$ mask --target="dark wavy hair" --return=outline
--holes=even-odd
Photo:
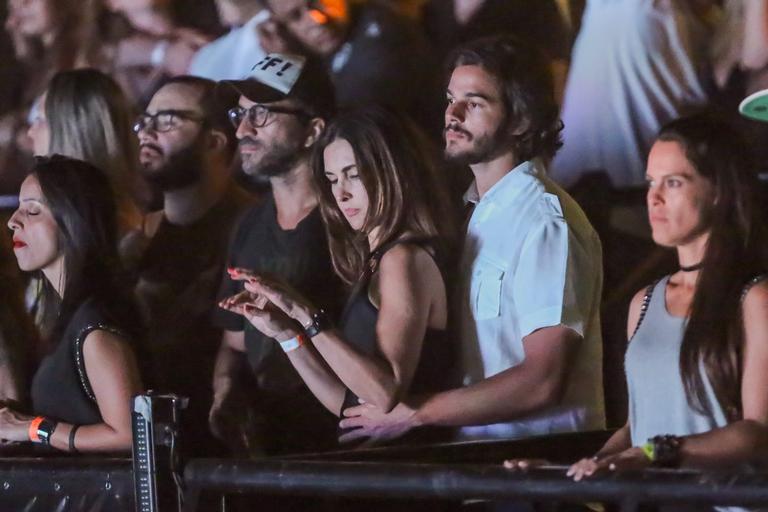
[[[520,162],[540,157],[550,161],[562,145],[561,134],[563,126],[559,116],[560,109],[555,99],[553,78],[546,55],[536,47],[511,36],[496,36],[472,41],[456,48],[450,55],[446,62],[448,75],[458,67],[468,65],[480,66],[500,82],[506,114],[506,124],[511,131],[527,124],[526,130],[518,135],[511,135],[512,150]]]
[[[456,238],[456,223],[450,210],[447,191],[437,167],[437,152],[420,129],[404,115],[379,107],[370,107],[343,113],[330,124],[314,147],[311,163],[320,198],[320,209],[325,222],[333,264],[336,271],[348,285],[359,279],[365,267],[370,251],[367,235],[374,227],[379,229],[381,246],[407,232],[436,239],[439,250],[448,252]],[[353,230],[341,212],[325,175],[324,149],[337,139],[347,140],[352,147],[358,171],[369,198],[369,209],[361,233]]]
[[[139,318],[136,307],[126,292],[125,278],[117,250],[116,206],[111,185],[105,173],[89,163],[59,155],[48,157],[38,157],[30,173],[38,180],[42,194],[58,227],[58,244],[63,254],[65,287],[59,302],[52,284],[43,278],[43,304],[58,304],[58,319],[53,323],[50,338],[54,343],[60,339],[68,322],[82,303],[91,298],[116,316],[126,320],[118,324],[133,334],[139,334],[134,329]]]
[[[702,363],[717,400],[731,422],[742,417],[741,386],[744,337],[741,302],[743,289],[750,279],[766,271],[768,262],[768,235],[757,195],[759,188],[756,167],[743,135],[733,122],[713,112],[700,112],[673,121],[663,127],[655,140],[677,142],[683,149],[688,160],[700,175],[712,183],[716,199],[709,220],[710,234],[682,342],[680,357],[680,368],[689,404],[700,413],[713,415],[700,367]]]

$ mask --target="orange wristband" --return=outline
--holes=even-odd
[[[29,426],[28,433],[29,440],[33,442],[37,443],[41,442],[40,438],[38,434],[38,428],[45,418],[40,416],[34,418],[31,422]]]

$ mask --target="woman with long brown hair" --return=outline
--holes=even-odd
[[[630,306],[627,332],[630,340],[625,359],[629,396],[629,419],[594,457],[578,461],[568,472],[577,480],[603,470],[637,469],[648,466],[726,467],[768,457],[768,284],[765,273],[768,268],[768,238],[756,195],[757,177],[741,135],[734,127],[710,114],[698,114],[671,122],[662,129],[649,154],[647,168],[649,218],[655,243],[676,249],[680,270],[637,292]]]
[[[225,308],[244,314],[256,328],[278,341],[312,392],[333,413],[340,416],[342,409],[363,400],[388,411],[409,393],[443,390],[451,384],[452,352],[448,327],[447,258],[454,233],[443,185],[423,136],[410,122],[392,113],[376,108],[343,114],[331,124],[317,144],[313,159],[313,169],[319,190],[321,212],[326,223],[332,259],[336,272],[353,288],[338,328],[330,325],[322,310],[278,284],[239,268],[231,270],[232,278],[244,280],[246,291],[222,303]]]

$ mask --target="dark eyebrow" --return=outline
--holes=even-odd
[[[466,94],[465,93],[464,97],[469,98],[478,98],[482,99],[487,102],[492,103],[494,100],[489,97],[488,95],[482,93],[472,92],[471,92]],[[451,96],[455,96],[450,89],[446,89],[446,94]]]

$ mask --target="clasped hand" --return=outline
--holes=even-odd
[[[229,311],[242,315],[260,332],[279,341],[290,339],[300,333],[303,326],[307,325],[311,322],[313,307],[297,293],[286,285],[273,281],[242,268],[229,268],[228,272],[232,280],[242,281],[245,289],[241,292],[220,302],[219,306]]]

